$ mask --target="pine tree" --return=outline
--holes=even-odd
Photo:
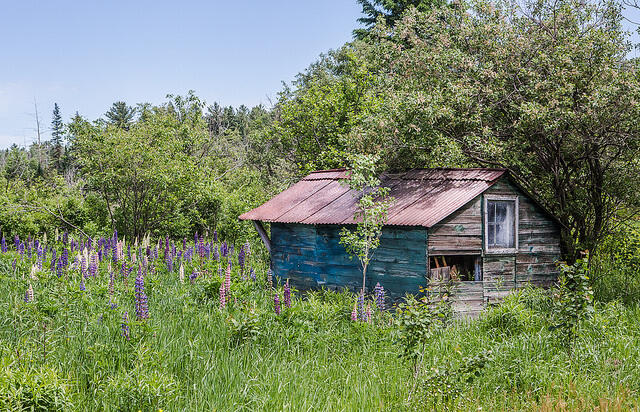
[[[54,102],[54,106],[51,125],[51,151],[50,156],[57,171],[62,171],[63,167],[64,141],[63,131],[64,125],[58,104]]]
[[[421,11],[425,11],[437,7],[441,6],[447,2],[444,0],[356,0],[362,7],[362,13],[365,15],[357,20],[366,27],[353,30],[354,37],[358,39],[363,39],[367,38],[371,30],[376,24],[378,18],[382,17],[384,21],[389,27],[393,27],[398,20],[402,18],[403,14],[412,6]]]
[[[123,129],[128,130],[134,120],[136,109],[132,107],[127,105],[124,101],[116,101],[105,115],[109,120],[109,122],[119,128]]]

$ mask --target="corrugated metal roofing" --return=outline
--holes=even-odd
[[[502,169],[479,169],[420,169],[398,174],[384,174],[381,178],[382,185],[390,188],[390,196],[394,198],[388,214],[387,225],[431,227],[460,208],[493,185],[506,171]],[[347,172],[343,169],[314,172],[260,206],[240,216],[240,220],[256,220],[270,222],[316,224],[344,224],[355,223],[354,216],[357,209],[358,198],[354,192],[349,190],[345,183],[340,181],[347,177]]]

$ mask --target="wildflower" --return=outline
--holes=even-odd
[[[68,266],[69,262],[68,260],[69,254],[68,250],[65,248],[64,248],[61,254],[61,258],[63,266],[66,267]]]
[[[193,284],[197,278],[198,276],[198,272],[194,269],[191,275],[190,276],[190,282]]]
[[[13,262],[12,263],[12,269],[15,273],[17,262],[17,258],[14,258]]]
[[[223,257],[227,257],[229,251],[228,246],[226,242],[227,241],[223,241],[220,248],[221,248],[221,253]]]
[[[86,262],[85,256],[83,255],[82,254],[81,261],[81,273],[83,278],[86,277],[87,273]]]
[[[352,311],[351,314],[351,321],[355,322],[356,320],[357,322],[358,317],[357,302],[354,302],[354,306]]]
[[[367,308],[365,314],[365,320],[366,322],[370,322],[372,317],[372,314],[371,307],[370,303],[367,303]]]
[[[62,277],[64,264],[63,263],[62,257],[60,257],[57,262],[56,267],[56,274],[58,277],[58,278]]]
[[[52,249],[52,253],[50,265],[50,271],[52,272],[56,270],[57,258],[55,249]]]
[[[245,262],[245,251],[243,246],[241,246],[238,255],[238,263],[240,267],[241,272],[243,271]]]
[[[287,280],[284,287],[284,301],[285,307],[290,308],[291,306],[291,293],[289,285],[289,279],[287,279]]]
[[[6,253],[8,249],[7,248],[5,236],[3,234],[2,240],[1,238],[0,249],[3,252],[1,253]]]
[[[183,262],[181,262],[179,270],[179,279],[181,283],[184,283],[185,276],[184,273],[184,267],[182,263]]]
[[[130,338],[130,332],[128,324],[128,313],[129,312],[125,311],[122,318],[122,322],[121,326],[122,330],[122,334],[128,341]]]
[[[220,255],[218,250],[218,246],[216,245],[214,245],[213,252],[213,257],[215,261],[218,261],[220,257]]]
[[[217,230],[214,230],[213,235],[214,242],[218,243],[216,242],[218,242],[218,235]]]
[[[34,294],[33,289],[31,284],[29,284],[29,286],[27,290],[26,291],[24,301],[27,303],[32,302],[34,299]]]
[[[221,284],[219,291],[220,304],[220,308],[222,309],[226,307],[226,289],[224,285],[225,284]]]
[[[366,315],[364,309],[364,294],[361,292],[358,297],[357,303],[358,307],[358,311],[360,316],[360,320],[365,321],[366,321]]]
[[[230,294],[231,276],[231,266],[229,263],[228,265],[225,276],[224,284],[227,294]]]
[[[374,289],[374,293],[376,304],[377,309],[381,311],[385,311],[385,293],[384,288],[379,284],[381,283],[377,283]]]
[[[84,277],[81,277],[79,288],[83,293],[86,289],[86,287],[84,283]]]
[[[252,281],[255,281],[256,280],[256,276],[255,271],[252,267],[250,270],[250,277]]]
[[[274,307],[276,315],[280,315],[281,311],[279,295],[276,293],[274,295]]]
[[[149,319],[148,300],[144,286],[144,279],[143,274],[141,268],[139,268],[138,275],[135,282],[135,298],[136,316],[138,320]]]
[[[33,265],[31,269],[30,276],[32,280],[37,281],[38,279],[37,275],[38,269],[39,268],[35,265]]]
[[[273,275],[272,270],[269,268],[267,272],[267,283],[269,287],[269,289],[272,289],[273,287],[273,278],[272,280]]]

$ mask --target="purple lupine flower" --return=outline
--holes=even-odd
[[[218,261],[220,257],[217,245],[214,245],[213,252],[213,257],[215,261]]]
[[[128,313],[129,312],[125,311],[122,318],[122,322],[121,326],[122,330],[122,334],[128,341],[130,338],[130,330],[128,324]]]
[[[187,241],[186,237],[183,238],[182,249],[184,250],[186,249],[186,245]]]
[[[227,241],[223,241],[220,247],[222,256],[226,258],[228,255],[229,251],[228,244],[225,242]]]
[[[360,316],[360,320],[365,321],[366,321],[366,316],[364,308],[364,294],[365,293],[361,292],[358,297],[357,303],[358,307],[358,311]]]
[[[218,240],[218,235],[217,230],[214,230],[213,234],[213,238],[214,242],[216,242],[217,244]]]
[[[231,264],[228,264],[227,271],[226,269],[224,284],[227,294],[230,294],[231,278]]]
[[[111,248],[112,256],[112,260],[113,264],[117,264],[118,260],[117,246],[115,242],[114,242]]]
[[[290,308],[291,306],[291,291],[289,285],[289,279],[287,279],[287,280],[284,287],[284,301],[285,307]]]
[[[252,281],[255,281],[256,280],[256,276],[255,271],[252,267],[250,270],[250,277]]]
[[[82,255],[81,259],[80,270],[81,268],[81,273],[83,278],[86,277],[87,273],[86,264],[86,260],[84,256],[85,255]]]
[[[226,289],[224,285],[225,284],[221,284],[219,291],[220,307],[222,309],[226,307]]]
[[[131,247],[130,243],[127,247],[127,256],[128,260],[131,260]]]
[[[16,267],[17,263],[17,258],[14,258],[13,262],[12,263],[12,270],[15,272]]]
[[[14,242],[15,248],[17,251],[20,243],[21,243],[18,235],[15,235],[14,238]]]
[[[357,302],[354,302],[354,306],[353,309],[351,313],[351,321],[356,322],[358,318]]]
[[[67,249],[68,248],[64,248],[62,252],[61,257],[62,263],[64,267],[67,267],[69,263],[68,261],[69,253]]]
[[[276,315],[280,315],[281,311],[280,301],[279,297],[277,293],[275,293],[274,296],[274,307]]]
[[[96,277],[98,268],[97,260],[97,256],[93,253],[90,258],[90,261],[88,270],[89,276]]]
[[[143,274],[141,268],[139,268],[135,283],[135,300],[136,316],[138,320],[144,320],[149,318],[148,300],[147,296],[145,292],[144,283],[144,279]]]
[[[0,245],[0,250],[3,252],[1,253],[5,253],[7,252],[7,248],[5,236],[3,234]]]
[[[195,269],[192,272],[192,273],[189,278],[191,283],[193,284],[197,278],[199,274],[198,273]]]
[[[81,277],[80,283],[79,287],[80,291],[84,292],[86,289],[86,287],[84,281],[84,277]]]
[[[380,311],[384,311],[385,309],[385,293],[384,288],[380,285],[379,281],[374,288],[374,293],[376,304],[377,309]]]
[[[64,265],[62,259],[62,257],[60,257],[57,262],[56,267],[56,273],[59,279],[63,274],[63,269]]]
[[[272,289],[273,287],[273,273],[271,269],[269,268],[266,275],[267,277],[267,283],[269,287],[269,289]]]
[[[52,272],[56,270],[57,258],[55,249],[52,249],[52,253],[50,265],[50,271]]]
[[[238,263],[240,267],[241,272],[242,272],[244,268],[245,258],[245,253],[244,248],[245,247],[241,246],[238,255]]]

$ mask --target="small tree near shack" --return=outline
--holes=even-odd
[[[362,268],[362,282],[361,295],[364,295],[366,288],[366,279],[367,269],[374,251],[379,245],[383,226],[387,218],[388,209],[393,199],[388,197],[389,188],[381,186],[376,171],[376,165],[379,159],[377,155],[360,155],[351,157],[352,166],[348,173],[348,177],[344,181],[359,198],[357,211],[353,217],[358,222],[354,231],[344,226],[340,233],[340,242],[346,249],[349,254],[358,258]]]

